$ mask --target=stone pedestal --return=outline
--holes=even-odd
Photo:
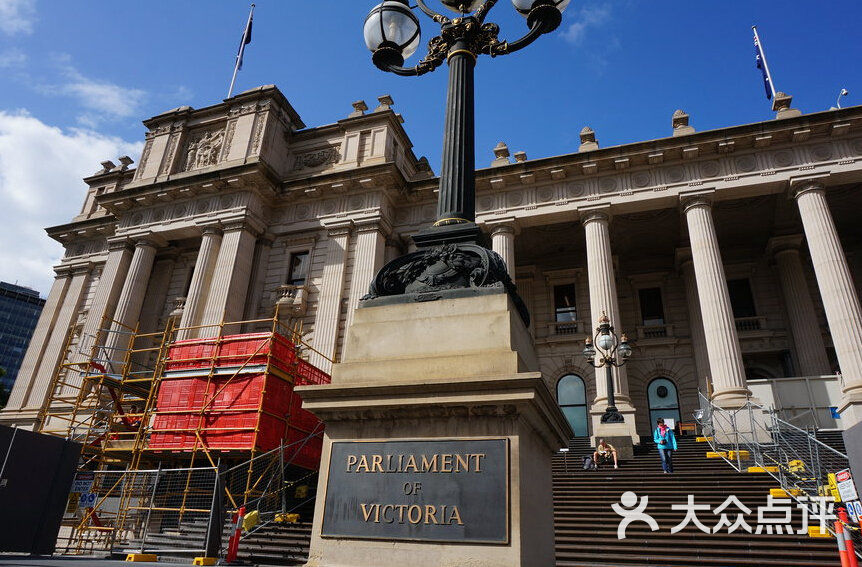
[[[442,292],[439,300],[421,302],[365,305],[355,312],[342,363],[333,365],[331,385],[298,387],[306,408],[325,420],[326,432],[308,566],[349,567],[472,565],[477,566],[554,566],[553,508],[551,486],[551,456],[566,444],[572,433],[539,372],[528,332],[507,294],[495,289]]]

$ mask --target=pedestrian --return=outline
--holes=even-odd
[[[618,453],[614,446],[609,443],[606,443],[604,439],[600,439],[596,450],[593,455],[593,457],[598,469],[598,465],[607,463],[612,460],[616,470],[618,467]]]
[[[659,418],[656,422],[657,426],[654,432],[654,441],[657,446],[661,460],[662,466],[664,473],[673,473],[672,453],[677,449],[677,443],[672,429],[666,426],[663,419]]]

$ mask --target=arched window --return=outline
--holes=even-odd
[[[585,384],[582,378],[573,374],[567,374],[558,380],[557,389],[557,399],[560,407],[574,431],[576,437],[585,437],[589,435],[588,426],[588,417]]]
[[[658,418],[668,418],[673,419],[675,423],[679,423],[681,417],[677,389],[674,383],[667,378],[662,377],[652,380],[649,384],[647,390],[650,414],[650,422],[652,427]]]

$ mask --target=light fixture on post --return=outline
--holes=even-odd
[[[600,423],[624,423],[624,417],[619,412],[615,404],[615,397],[612,368],[624,366],[633,352],[625,333],[618,337],[604,311],[598,321],[599,325],[593,338],[588,337],[585,342],[585,347],[582,353],[585,359],[595,368],[606,367],[606,382],[608,405],[606,410],[600,419]]]
[[[365,21],[364,37],[375,65],[382,70],[404,76],[419,76],[435,70],[445,62],[450,66],[436,223],[413,236],[418,251],[392,261],[379,271],[365,299],[475,287],[503,286],[507,290],[525,321],[530,321],[526,308],[518,297],[502,257],[480,245],[481,232],[475,222],[475,123],[474,68],[480,55],[499,56],[513,53],[533,43],[539,36],[554,31],[561,23],[562,13],[571,0],[512,0],[515,9],[526,18],[529,30],[523,37],[511,42],[499,39],[500,26],[484,21],[499,0],[439,0],[443,5],[457,13],[458,17],[450,18],[429,8],[425,0],[417,0],[418,8],[440,26],[440,34],[428,41],[428,54],[413,67],[403,67],[404,60],[414,53],[420,37],[419,20],[412,12],[407,0],[386,0],[372,9]]]

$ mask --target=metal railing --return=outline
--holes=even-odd
[[[771,475],[790,496],[805,506],[813,506],[812,499],[822,496],[831,496],[829,475],[850,467],[847,455],[822,442],[810,431],[798,427],[778,417],[778,411],[749,401],[739,408],[721,408],[699,391],[700,409],[693,414],[711,448],[738,471],[745,472],[751,466],[762,467],[763,471]],[[834,533],[831,525],[827,528]]]

